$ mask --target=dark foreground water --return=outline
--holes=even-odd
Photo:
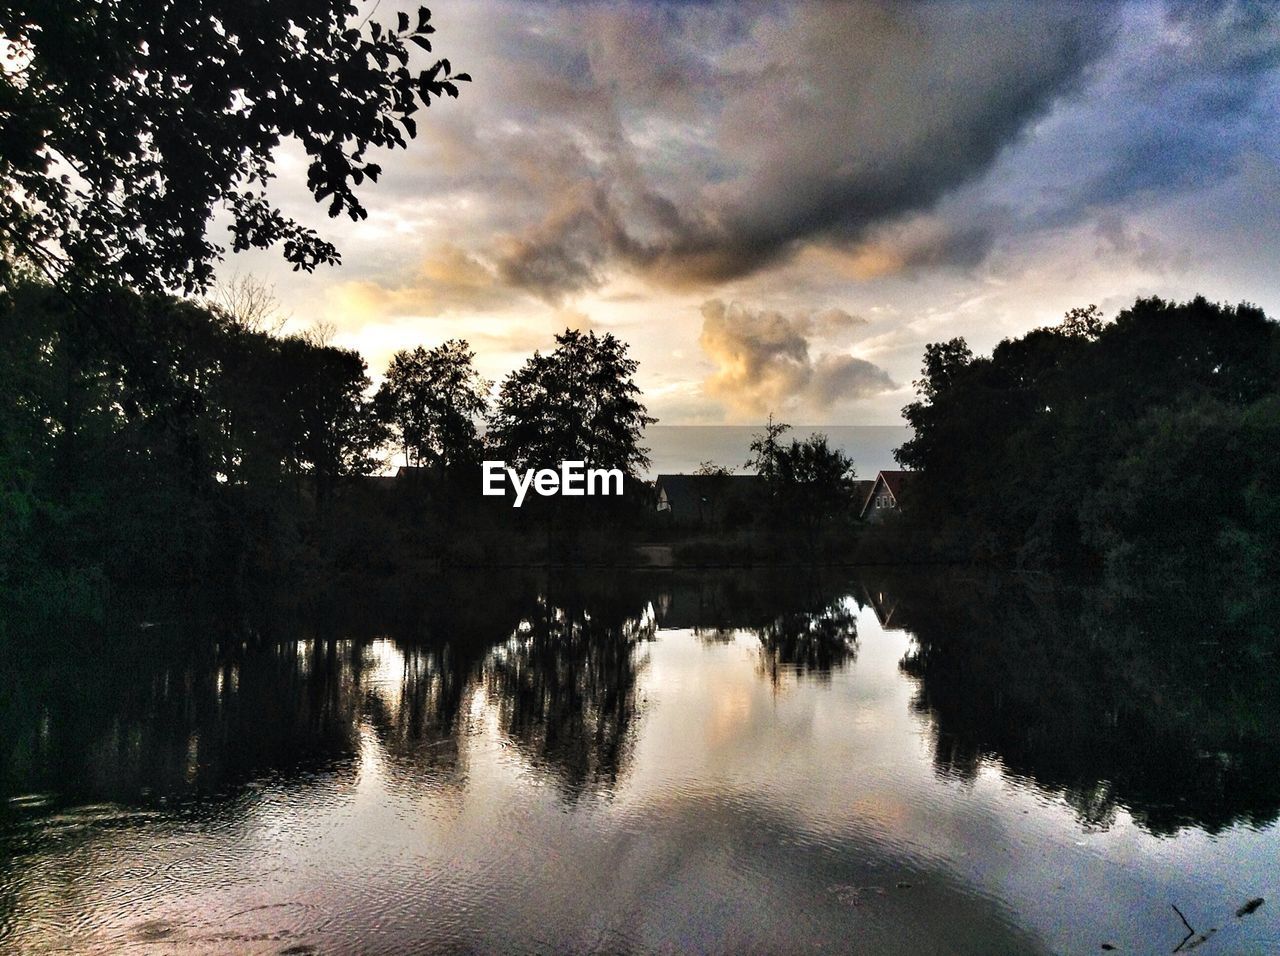
[[[917,574],[852,578],[650,574],[572,582],[477,579],[337,597],[324,612],[247,624],[162,622],[131,635],[127,653],[82,642],[55,653],[5,652],[0,708],[0,951],[141,953],[535,951],[978,953],[1097,952],[1280,952],[1280,756],[1275,658],[1180,610],[1083,591]],[[1241,917],[1236,910],[1259,896],[1267,901]]]

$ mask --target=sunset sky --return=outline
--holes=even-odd
[[[1139,295],[1248,300],[1280,315],[1280,17],[1272,5],[1150,4],[561,3],[436,0],[436,52],[475,77],[458,98],[421,113],[412,148],[382,158],[384,177],[364,192],[368,221],[329,220],[309,199],[297,154],[281,154],[273,196],[291,213],[339,244],[343,266],[295,276],[274,253],[231,256],[221,272],[249,272],[273,284],[295,330],[323,320],[336,328],[335,343],[360,349],[376,376],[396,349],[466,337],[486,377],[499,379],[567,325],[614,332],[632,345],[650,408],[665,424],[760,421],[770,409],[806,424],[895,424],[911,393],[925,343],[963,334],[976,350],[1059,318],[1069,307],[1096,302],[1109,317]],[[386,23],[413,5],[383,0],[373,17]]]

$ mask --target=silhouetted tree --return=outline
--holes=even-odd
[[[282,330],[289,317],[280,312],[280,305],[273,288],[251,275],[237,272],[228,278],[216,282],[206,303],[210,309],[222,313],[227,320],[246,331],[276,334]]]
[[[744,466],[750,468],[767,481],[772,481],[777,475],[778,459],[782,449],[782,436],[792,427],[788,424],[776,421],[770,412],[764,432],[753,434],[749,447],[751,454]]]
[[[0,296],[0,391],[12,400],[0,405],[0,500],[0,600],[34,601],[58,614],[98,608],[105,579],[167,586],[288,566],[307,533],[311,514],[309,486],[323,505],[342,477],[369,472],[386,437],[370,411],[364,362],[355,352],[315,345],[299,337],[281,340],[245,327],[217,308],[160,295],[112,294],[103,298],[128,334],[87,317],[43,281],[25,279]]]
[[[376,400],[384,420],[392,427],[410,465],[435,460],[447,465],[477,460],[479,453],[477,422],[487,412],[489,383],[480,376],[473,363],[474,354],[464,340],[450,340],[430,350],[421,347],[397,352],[391,362]]]
[[[286,406],[292,421],[294,468],[314,478],[318,500],[325,502],[341,477],[371,473],[379,463],[375,453],[387,438],[365,395],[370,385],[365,362],[357,352],[331,347],[317,347],[296,336],[280,342],[281,370],[287,377]]]
[[[1118,562],[1184,570],[1233,568],[1236,545],[1263,555],[1280,545],[1268,516],[1277,497],[1273,407],[1280,390],[1280,328],[1255,307],[1215,305],[1199,298],[1181,304],[1142,298],[1106,326],[1094,306],[1070,311],[1062,324],[1001,342],[989,357],[974,357],[961,339],[927,347],[919,400],[903,409],[915,435],[895,453],[899,462],[922,473],[912,488],[912,515],[953,552],[1023,562]]]
[[[732,473],[728,468],[713,461],[708,460],[700,463],[693,473],[697,475],[713,477],[729,477]]]
[[[841,450],[831,448],[825,435],[815,433],[803,441],[792,439],[788,445],[782,440],[791,425],[775,421],[771,413],[764,431],[753,435],[750,445],[751,456],[746,463],[764,480],[767,517],[774,522],[803,528],[809,546],[815,545],[814,535],[819,525],[829,519],[851,516],[855,495],[855,472],[853,462]]]
[[[1079,337],[1092,340],[1097,338],[1101,335],[1105,322],[1102,312],[1096,305],[1090,304],[1089,306],[1073,308],[1067,311],[1062,322],[1059,327],[1061,334],[1070,337]]]
[[[496,407],[489,421],[489,440],[507,460],[524,467],[553,466],[564,460],[583,460],[596,467],[618,468],[633,476],[648,464],[647,450],[639,445],[643,429],[654,421],[640,401],[640,390],[633,380],[639,363],[627,357],[628,346],[613,336],[568,329],[556,337],[557,348],[545,355],[537,352],[523,366],[504,379]]]
[[[348,0],[318,0],[304,4],[146,0],[85,4],[37,0],[4,5],[0,19],[4,63],[0,86],[0,243],[53,277],[117,280],[145,290],[205,288],[223,248],[208,240],[205,227],[219,208],[229,214],[233,249],[281,245],[286,261],[304,271],[339,260],[335,246],[285,215],[266,198],[273,154],[282,141],[294,140],[308,155],[307,186],[316,200],[328,202],[329,215],[367,216],[354,189],[382,172],[367,156],[368,149],[404,147],[416,133],[415,112],[441,95],[457,96],[457,82],[470,79],[441,58],[416,74],[409,66],[413,46],[430,52],[430,13],[421,7],[415,19],[400,11],[393,26],[355,20],[360,10]]]
[[[783,446],[777,451],[774,476],[771,482],[773,498],[782,515],[799,522],[811,535],[824,521],[852,516],[856,497],[855,469],[853,461],[840,450],[831,448],[825,435],[814,434],[804,441],[792,440],[789,446]]]

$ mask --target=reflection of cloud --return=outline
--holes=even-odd
[[[872,363],[847,353],[829,352],[813,357],[810,353],[811,341],[831,342],[866,324],[866,320],[839,310],[788,315],[776,311],[754,310],[712,299],[703,305],[702,349],[717,367],[704,384],[705,392],[739,410],[753,414],[800,404],[823,410],[842,400],[865,398],[894,388],[887,372]]]

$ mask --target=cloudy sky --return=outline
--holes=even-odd
[[[758,422],[770,409],[805,424],[896,424],[927,342],[963,335],[976,350],[1059,318],[1070,307],[1096,302],[1110,317],[1140,294],[1252,301],[1280,316],[1280,5],[1236,3],[856,3],[850,2],[574,3],[436,0],[437,52],[474,77],[461,96],[422,113],[411,150],[381,159],[387,174],[363,194],[371,216],[361,224],[329,219],[309,201],[298,157],[281,155],[275,199],[339,244],[345,264],[310,276],[293,274],[271,254],[233,257],[226,266],[272,282],[295,329],[325,321],[379,373],[395,349],[464,336],[489,378],[500,378],[567,325],[613,332],[631,343],[651,410],[666,423]],[[392,23],[397,4],[382,0],[374,17]]]

